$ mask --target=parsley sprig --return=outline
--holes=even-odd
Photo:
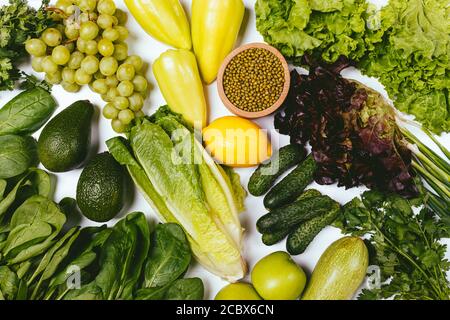
[[[23,73],[19,70],[18,65],[24,58],[28,56],[25,50],[24,45],[25,41],[30,38],[39,37],[42,32],[49,26],[53,24],[51,17],[51,12],[46,11],[45,8],[48,4],[50,0],[43,0],[40,8],[37,10],[29,6],[26,0],[9,0],[9,5],[2,6],[0,9],[0,90],[9,90],[13,89],[16,81],[23,78]]]
[[[368,191],[363,194],[361,199],[356,198],[344,207],[343,214],[336,224],[346,233],[358,236],[366,236],[372,265],[379,265],[381,273],[381,287],[365,289],[358,298],[367,300],[392,298],[396,299],[419,300],[450,300],[450,284],[445,273],[450,270],[450,263],[445,258],[446,246],[438,241],[442,238],[449,237],[448,226],[440,220],[428,208],[423,208],[419,213],[415,213],[412,206],[418,204],[395,195],[387,195],[374,191]]]

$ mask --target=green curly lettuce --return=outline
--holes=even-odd
[[[382,42],[359,63],[360,68],[368,75],[378,77],[399,110],[413,115],[426,127],[436,133],[450,130],[449,94],[450,82],[450,19],[449,0],[392,0],[381,10],[382,24],[388,28]]]
[[[374,44],[381,41],[384,32],[377,20],[376,11],[364,0],[257,0],[255,7],[257,22],[257,29],[263,36],[265,41],[278,48],[289,60],[298,61],[304,54],[309,54],[316,58],[320,58],[327,62],[333,63],[341,56],[345,56],[352,60],[359,60],[369,51],[374,48]]]

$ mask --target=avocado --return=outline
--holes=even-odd
[[[64,172],[69,171],[80,166],[86,158],[90,147],[91,129],[91,124],[94,111],[94,106],[87,100],[77,101],[55,116],[44,128],[38,140],[38,152],[40,160],[46,169],[55,172]]]
[[[94,156],[81,173],[77,186],[76,197],[78,205],[84,216],[91,220],[98,222],[105,222],[115,217],[122,208],[124,203],[125,191],[125,174],[122,167],[113,157],[110,153],[105,152]]]

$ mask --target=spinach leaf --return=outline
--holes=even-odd
[[[174,282],[168,289],[165,295],[165,300],[202,300],[204,296],[204,288],[202,280],[198,278],[189,278],[187,279],[179,279]]]
[[[0,266],[0,300],[14,300],[17,294],[19,286],[19,280],[16,274],[9,267],[5,266]]]
[[[203,299],[204,295],[204,288],[202,280],[198,278],[190,278],[186,279],[179,279],[165,286],[159,287],[144,288],[137,291],[136,298],[138,300],[199,300]]]
[[[29,259],[43,253],[52,245],[53,241],[59,233],[66,220],[65,216],[53,201],[39,195],[36,195],[26,200],[13,214],[9,227],[10,231],[2,249],[2,253],[8,264],[15,264]]]
[[[64,300],[103,300],[104,298],[102,293],[102,289],[98,286],[97,286],[95,282],[91,282],[90,284],[86,285],[79,289],[70,291],[64,296]]]
[[[3,179],[0,179],[0,201],[3,200],[4,194],[6,190],[7,185],[7,181]]]
[[[7,103],[0,111],[0,135],[13,134],[19,134],[24,135],[33,133],[46,123],[56,109],[56,102],[49,92],[41,88],[37,87],[36,88],[22,92]]]
[[[104,298],[108,300],[122,298],[129,298],[131,288],[134,287],[138,279],[136,273],[140,274],[144,258],[148,254],[149,240],[149,232],[147,223],[143,213],[137,212],[128,215],[114,226],[111,234],[104,244],[100,260],[101,269],[94,282],[102,289]],[[145,243],[138,243],[140,241]]]
[[[36,141],[30,136],[23,137],[15,135],[5,135],[0,137],[0,179],[6,179],[17,176],[25,172],[30,167],[37,165],[38,162],[37,147]]]
[[[183,229],[177,224],[170,223],[168,224],[159,224],[154,233],[154,245],[147,260],[145,267],[145,272],[144,287],[161,287],[173,282],[181,276],[187,269],[191,260],[191,251]]]
[[[74,272],[79,270],[82,274],[84,273],[82,280],[86,279],[86,272],[84,270],[92,266],[98,259],[100,249],[108,238],[112,231],[111,229],[105,229],[105,225],[100,227],[90,227],[82,229],[78,238],[77,238],[65,260],[65,267],[50,279],[45,299],[60,299],[64,297],[66,293],[70,291],[67,285],[68,278],[74,274]]]

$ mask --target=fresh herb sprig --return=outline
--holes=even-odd
[[[361,199],[355,198],[344,207],[343,213],[336,224],[342,229],[344,233],[359,236],[369,236],[366,241],[368,245],[372,264],[380,267],[381,281],[381,287],[364,289],[358,299],[384,299],[388,298],[414,300],[450,300],[450,284],[446,277],[446,272],[450,270],[450,262],[445,259],[446,245],[439,243],[440,238],[449,236],[448,227],[427,208],[423,208],[417,215],[412,208],[415,203],[395,195],[387,195],[374,191],[368,191],[363,194]]]
[[[0,90],[13,90],[16,81],[23,78],[23,73],[19,70],[18,65],[28,55],[25,50],[25,41],[30,38],[38,38],[45,29],[53,24],[51,17],[52,13],[44,9],[48,4],[50,0],[42,0],[41,7],[37,10],[29,6],[26,0],[9,0],[9,5],[0,7]]]

